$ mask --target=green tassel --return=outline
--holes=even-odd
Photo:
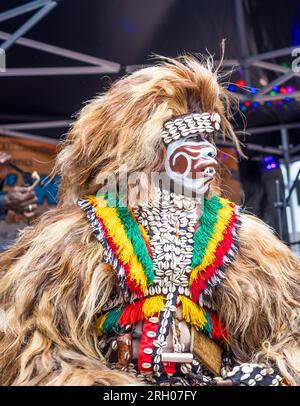
[[[209,337],[210,338],[212,338],[212,326],[211,319],[210,315],[208,311],[205,311],[205,317],[207,321],[204,327],[204,330]]]
[[[109,205],[115,201],[118,214],[123,224],[128,238],[131,242],[133,246],[135,254],[142,265],[148,282],[148,286],[152,284],[154,279],[154,269],[153,262],[149,254],[145,243],[142,237],[141,232],[138,225],[130,212],[127,207],[120,207],[119,201],[114,195],[110,195],[106,194],[105,197]]]
[[[119,325],[118,323],[123,311],[125,307],[120,307],[122,308],[117,308],[110,310],[103,324],[102,329],[103,333],[107,333],[111,331],[113,328],[117,331],[119,331]]]
[[[124,226],[128,238],[132,243],[135,254],[142,265],[148,282],[148,286],[152,284],[154,279],[154,269],[153,262],[149,254],[145,243],[143,239],[138,225],[127,207],[121,207],[118,198],[115,194],[106,193],[104,196],[109,206],[116,207],[118,211],[118,214]],[[202,262],[206,249],[215,230],[215,225],[218,219],[218,212],[223,206],[218,195],[214,195],[211,199],[205,199],[204,204],[204,210],[202,215],[200,218],[199,226],[194,236],[194,246],[192,262],[192,268],[194,268]]]
[[[218,219],[218,212],[223,206],[218,196],[214,195],[211,199],[205,199],[204,206],[204,210],[200,220],[199,226],[194,236],[194,246],[192,262],[192,269],[199,265],[202,261],[206,251],[206,249],[213,234],[215,225]]]

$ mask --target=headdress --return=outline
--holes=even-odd
[[[220,130],[221,116],[217,113],[208,113],[206,112],[201,114],[199,113],[190,113],[182,116],[178,116],[172,119],[166,121],[163,126],[164,130],[162,134],[162,137],[165,143],[168,144],[173,141],[177,140],[181,137],[186,137],[195,134],[199,133],[204,134],[208,134]]]

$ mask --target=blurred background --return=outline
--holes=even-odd
[[[278,1],[272,0],[115,0],[66,0],[62,1],[42,0],[0,0],[0,150],[10,155],[12,165],[0,165],[1,194],[6,195],[13,187],[29,182],[31,173],[37,170],[43,183],[51,171],[59,140],[63,138],[76,113],[86,101],[105,89],[116,79],[139,68],[153,63],[152,54],[175,56],[184,52],[213,54],[217,62],[220,58],[220,41],[226,39],[224,70],[231,73],[224,84],[239,98],[241,114],[235,114],[235,129],[244,143],[243,151],[249,159],[242,159],[229,143],[219,142],[219,157],[222,163],[223,185],[226,195],[260,217],[274,228],[280,237],[299,253],[300,227],[300,184],[299,180],[300,158],[300,63],[296,60],[300,53],[300,2],[295,0]],[[23,216],[7,210],[0,223],[0,247],[15,239],[16,232],[28,223]],[[50,184],[36,184],[37,214],[55,205],[58,179],[54,179]]]

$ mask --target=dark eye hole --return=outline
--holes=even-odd
[[[215,158],[216,157],[216,153],[214,151],[210,151],[207,155],[212,158]]]
[[[200,134],[196,134],[188,137],[189,140],[195,141],[197,142],[202,141],[206,141],[206,137],[202,134],[198,133]]]

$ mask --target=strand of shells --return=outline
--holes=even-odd
[[[189,275],[192,270],[191,263],[192,261],[195,226],[198,219],[197,208],[198,200],[160,190],[156,188],[153,198],[150,204],[142,204],[134,209],[135,215],[139,223],[143,225],[148,233],[153,256],[153,261],[155,274],[154,283],[148,290],[148,295],[152,296],[159,294],[167,295],[169,293],[177,292],[190,298],[189,283]]]
[[[243,363],[242,365],[236,366],[230,371],[228,372],[224,369],[221,371],[223,379],[229,378],[239,383],[239,384],[243,383],[244,385],[253,386],[257,385],[262,386],[279,386],[282,381],[282,377],[271,367],[267,367],[266,365],[260,364]]]
[[[145,228],[149,236],[151,249],[153,254],[153,260],[155,275],[153,286],[149,287],[148,292],[150,296],[161,294],[165,297],[165,304],[160,314],[159,320],[152,320],[160,324],[154,344],[155,350],[153,361],[153,371],[156,376],[160,376],[162,367],[161,362],[161,355],[166,344],[167,339],[176,309],[177,297],[180,293],[190,298],[189,279],[189,275],[192,269],[191,265],[193,252],[193,239],[195,226],[197,219],[197,203],[195,199],[186,198],[163,190],[156,189],[154,196],[150,204],[141,205],[133,210],[137,219]],[[176,343],[175,351],[181,350],[180,343]]]
[[[208,134],[220,130],[221,116],[217,113],[192,113],[184,116],[180,116],[176,118],[168,120],[164,123],[162,135],[163,141],[167,144],[171,143],[170,142],[178,140],[180,137],[184,137],[199,133],[203,134],[204,133]]]

